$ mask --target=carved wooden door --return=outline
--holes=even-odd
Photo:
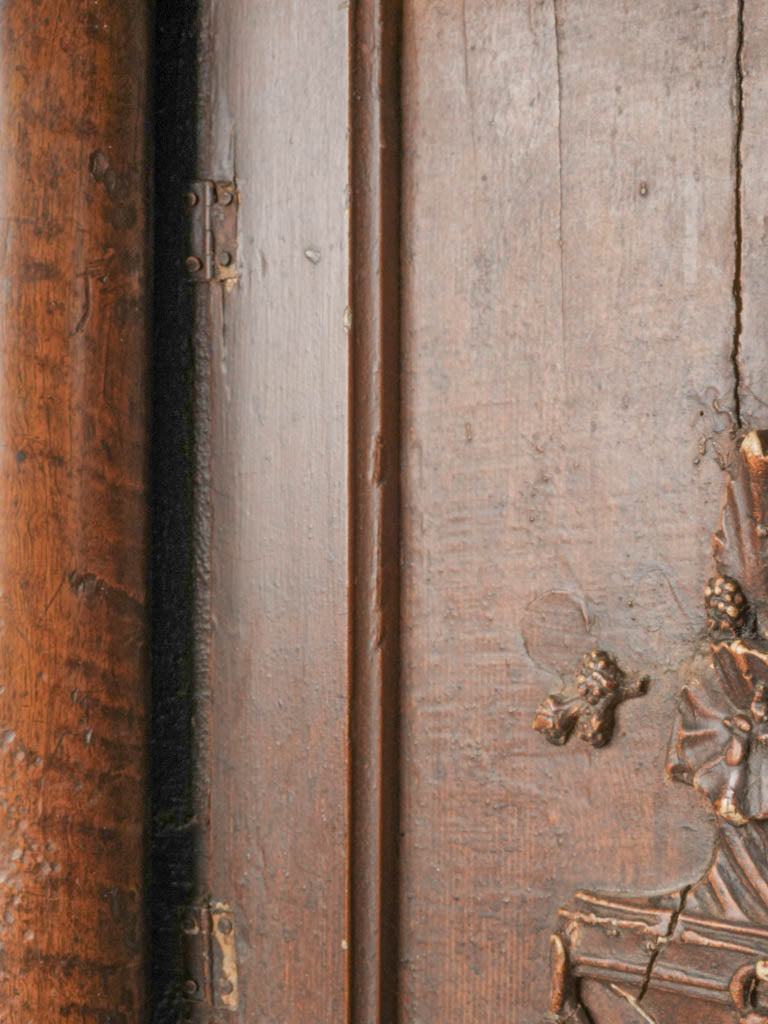
[[[768,6],[758,0],[372,0],[314,5],[204,2],[193,36],[180,24],[196,5],[166,4],[165,60],[200,46],[198,136],[179,164],[179,134],[194,114],[188,80],[160,96],[158,145],[174,168],[166,196],[178,219],[160,227],[171,302],[161,303],[162,359],[194,380],[195,445],[184,432],[184,393],[160,415],[180,424],[155,464],[195,505],[195,537],[185,549],[183,512],[155,547],[158,572],[175,583],[156,597],[156,615],[179,626],[156,649],[156,722],[178,725],[177,743],[156,760],[155,900],[157,949],[171,949],[176,909],[193,901],[192,936],[225,905],[235,931],[238,977],[198,984],[191,958],[182,1002],[189,1019],[406,1024],[566,1021],[755,1024],[768,1021],[767,667],[768,397],[768,186]],[[204,274],[202,253],[186,252],[188,282],[180,282],[183,189],[193,180],[191,208],[205,195],[237,199],[236,272]],[[158,1020],[173,1006],[161,957],[156,958]],[[185,629],[194,637],[187,676],[182,668]],[[186,346],[191,321],[197,322],[194,359]]]

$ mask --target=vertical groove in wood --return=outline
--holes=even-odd
[[[146,348],[147,194],[146,131],[147,6],[142,0],[10,0],[0,5],[0,110],[4,135],[0,155],[0,325],[0,524],[0,1021],[108,1020],[136,1024],[144,1019],[144,828],[146,772]]]
[[[352,230],[351,438],[352,648],[350,721],[351,881],[350,893],[351,941],[350,1024],[393,1023],[397,1015],[399,789],[400,555],[400,115],[400,50],[402,9],[399,0],[362,0],[352,6]]]

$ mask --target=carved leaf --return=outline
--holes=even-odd
[[[741,445],[736,473],[727,486],[720,527],[713,538],[713,552],[718,572],[739,581],[750,605],[757,615],[760,630],[765,636],[768,625],[768,457],[764,449],[768,444],[768,432],[751,431],[744,439]]]

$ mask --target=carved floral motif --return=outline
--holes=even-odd
[[[606,745],[611,739],[615,725],[616,709],[623,701],[640,696],[646,691],[647,681],[646,676],[633,684],[628,682],[625,674],[613,657],[605,651],[595,649],[584,655],[575,673],[576,695],[550,694],[538,708],[533,723],[533,728],[542,734],[552,745],[564,745],[575,730],[581,739],[596,748]]]

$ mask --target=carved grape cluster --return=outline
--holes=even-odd
[[[748,603],[737,580],[726,575],[710,578],[704,592],[708,628],[712,633],[738,636],[747,630],[750,623],[750,612]]]
[[[578,693],[591,705],[596,705],[603,699],[618,689],[625,680],[625,675],[614,658],[605,651],[597,650],[592,650],[583,657],[575,675]]]

